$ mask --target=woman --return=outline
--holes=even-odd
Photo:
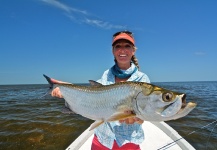
[[[127,31],[122,31],[114,34],[112,44],[112,51],[114,56],[115,64],[114,66],[104,72],[101,79],[98,80],[99,83],[106,85],[113,84],[119,82],[132,81],[147,82],[149,83],[150,81],[147,75],[139,71],[139,67],[138,62],[135,56],[136,49],[135,44],[134,38],[131,32]],[[130,118],[114,122],[105,123],[101,125],[95,129],[95,135],[93,140],[91,150],[95,150],[123,149],[126,150],[127,149],[140,150],[139,144],[143,142],[144,138],[144,133],[141,124],[144,122],[138,118]],[[62,96],[58,88],[57,88],[52,91],[52,96],[62,97]]]

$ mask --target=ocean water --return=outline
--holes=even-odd
[[[64,100],[51,97],[48,96],[41,98],[46,92],[48,88],[48,85],[0,85],[0,149],[5,150],[9,149],[12,150],[18,149],[45,150],[63,150],[81,134],[93,121],[80,116],[81,115],[63,114],[61,111],[64,105]],[[217,122],[210,124],[217,119],[217,82],[163,82],[155,84],[168,89],[188,94],[187,95],[187,101],[192,101],[197,102],[197,106],[190,114],[183,118],[176,120],[166,122],[173,128],[191,144],[198,150],[217,150]]]

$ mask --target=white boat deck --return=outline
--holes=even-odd
[[[146,122],[146,120],[143,124],[143,129],[145,133],[145,138],[144,142],[140,145],[140,148],[143,150],[169,150],[195,150],[185,139],[177,140],[179,141],[172,143],[174,144],[169,144],[176,140],[182,138],[174,129],[164,122],[157,123]],[[83,132],[66,150],[90,150],[93,137],[93,131],[89,131],[89,128]],[[167,146],[168,143],[169,145]]]

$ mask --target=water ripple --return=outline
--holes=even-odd
[[[61,111],[64,104],[63,100],[50,97],[39,98],[45,94],[49,85],[11,85],[9,86],[0,86],[0,122],[1,126],[0,131],[0,148],[5,150],[10,149],[41,149],[43,150],[64,149],[93,122],[79,115],[62,114]],[[216,150],[217,144],[217,127],[214,126],[215,124],[203,129],[199,129],[217,119],[217,82],[177,82],[171,83],[155,83],[158,85],[173,90],[186,93],[187,95],[187,101],[194,101],[198,103],[198,106],[187,116],[181,119],[166,122],[176,130],[197,149],[201,150],[202,149]],[[192,134],[190,132],[200,130]]]

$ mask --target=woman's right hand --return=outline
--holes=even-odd
[[[51,93],[51,96],[60,98],[64,98],[63,97],[60,91],[59,87],[57,87],[53,89]]]

